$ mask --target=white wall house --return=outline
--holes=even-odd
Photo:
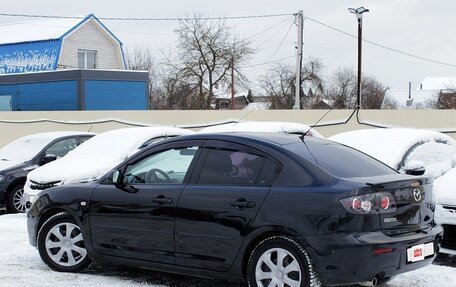
[[[456,77],[426,77],[420,84],[419,86],[413,89],[387,89],[382,105],[383,109],[387,104],[392,102],[396,105],[398,109],[422,109],[433,108],[432,105],[436,103],[442,96],[449,96],[453,97],[456,89]]]
[[[18,23],[0,26],[0,74],[24,73],[28,72],[49,71],[60,69],[118,69],[123,71],[126,67],[122,42],[104,25],[92,14],[86,16],[66,19],[50,19]]]

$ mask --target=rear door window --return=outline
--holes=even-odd
[[[236,150],[218,149],[209,148],[207,151],[198,181],[198,184],[216,185],[249,185],[253,186],[258,184],[260,179],[260,172],[266,159],[264,157],[257,155]],[[264,185],[268,180],[262,179]]]

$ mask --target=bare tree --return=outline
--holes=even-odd
[[[382,109],[397,109],[399,105],[395,99],[391,97],[386,94],[385,93],[384,101],[383,99]]]
[[[333,107],[341,109],[354,108],[356,104],[356,76],[354,70],[350,68],[338,68],[330,77],[328,84],[326,96],[331,103]]]
[[[372,76],[363,76],[361,86],[362,86],[361,101],[361,105],[363,109],[382,109],[382,103],[384,99],[387,88],[380,82]]]
[[[331,76],[328,85],[326,96],[332,103],[332,107],[343,109],[351,109],[356,107],[357,95],[357,75],[353,69],[344,67],[345,68],[338,68]],[[372,76],[364,76],[363,74],[361,85],[362,88],[361,93],[361,107],[364,109],[380,109],[387,89],[384,85]],[[390,105],[393,105],[392,101]]]
[[[288,109],[292,108],[294,102],[295,80],[295,74],[291,65],[289,65],[278,63],[271,68],[267,74],[262,77],[260,81],[263,88],[265,92],[265,96],[269,97],[271,102],[271,109]]]
[[[266,75],[262,76],[260,81],[265,91],[265,95],[271,98],[271,109],[288,109],[292,108],[294,104],[296,87],[295,82],[295,66],[288,64],[282,64],[280,63],[273,66]],[[322,67],[321,60],[312,58],[304,64],[300,85],[302,98],[301,99],[302,107],[307,108],[311,107],[315,102],[314,98],[311,99],[308,94],[309,88],[309,84],[315,87],[321,84],[322,82],[320,74]]]
[[[186,83],[192,92],[196,93],[197,97],[195,98],[198,108],[205,109],[209,109],[214,93],[214,86],[218,84],[229,82],[230,71],[233,64],[238,79],[246,79],[237,67],[247,60],[253,52],[247,41],[240,40],[233,32],[231,28],[223,20],[212,21],[195,14],[192,18],[183,19],[179,21],[179,26],[176,30],[178,38],[177,49],[177,53],[174,59],[168,58],[167,65],[177,73],[173,74],[181,81]]]
[[[160,79],[159,78],[159,74],[157,70],[158,67],[155,63],[155,59],[152,54],[151,50],[147,47],[143,46],[134,46],[133,50],[127,50],[127,59],[126,57],[127,65],[129,70],[137,70],[148,71],[149,75],[148,87],[148,91],[150,106],[150,108],[153,108],[157,109],[158,107],[157,101],[159,100],[159,94],[160,92],[158,88]]]

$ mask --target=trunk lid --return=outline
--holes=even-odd
[[[397,175],[373,177],[364,179],[364,183],[371,186],[373,192],[390,192],[394,199],[397,210],[393,213],[379,213],[380,227],[383,233],[390,236],[398,235],[410,232],[416,232],[432,227],[434,218],[435,202],[432,185],[434,179],[426,177],[418,177],[401,175]],[[355,181],[362,181],[363,179],[359,178]]]

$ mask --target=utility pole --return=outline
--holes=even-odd
[[[234,102],[234,97],[235,93],[234,88],[234,56],[231,61],[231,109],[233,110],[235,109]]]
[[[295,102],[293,108],[294,109],[300,109],[300,101],[301,79],[302,66],[303,50],[303,25],[304,23],[303,10],[300,10],[296,16],[297,18],[298,33],[297,48],[296,70],[295,91]]]

